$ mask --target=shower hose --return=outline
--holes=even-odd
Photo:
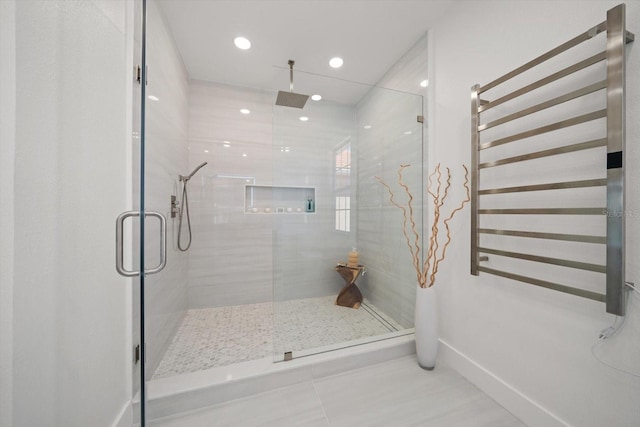
[[[189,211],[188,204],[188,193],[187,188],[188,180],[184,180],[183,185],[181,207],[179,211],[179,217],[178,232],[177,245],[179,250],[184,252],[188,250],[191,244],[192,240],[192,233],[191,228]],[[183,219],[183,215],[186,210],[186,216],[188,231],[188,241],[186,247],[182,247],[181,240],[181,235]]]

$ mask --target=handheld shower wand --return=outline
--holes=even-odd
[[[208,163],[204,162],[199,165],[187,176],[179,175],[179,181],[183,182],[183,186],[181,207],[179,213],[179,217],[178,234],[177,245],[179,250],[184,252],[188,250],[191,244],[192,240],[192,234],[190,222],[190,218],[188,206],[188,196],[187,185],[189,180],[203,167]],[[184,211],[186,211],[187,218],[188,234],[188,242],[185,247],[182,247],[181,240],[181,235],[183,215]]]
[[[179,175],[179,180],[182,181],[186,182],[192,178],[200,169],[206,165],[207,165],[207,162],[205,161],[196,167],[190,174],[186,176],[182,175]]]

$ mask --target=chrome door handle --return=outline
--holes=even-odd
[[[118,273],[126,277],[131,277],[139,275],[141,271],[128,270],[124,268],[124,262],[123,257],[124,253],[123,246],[123,225],[125,220],[130,217],[140,217],[140,211],[127,211],[119,215],[116,221],[116,269]],[[158,212],[149,211],[145,212],[145,217],[150,216],[157,217],[160,221],[160,263],[155,267],[144,271],[144,275],[159,273],[166,265],[166,220],[164,216]]]
[[[124,254],[123,245],[124,245],[123,238],[123,226],[124,220],[130,217],[140,217],[140,211],[127,211],[129,212],[124,212],[117,217],[116,224],[116,269],[119,274],[126,277],[133,277],[139,275],[140,271],[134,271],[125,269],[124,267],[123,252]]]
[[[146,275],[153,274],[157,273],[164,269],[166,265],[166,235],[167,231],[166,222],[166,218],[160,213],[152,211],[145,212],[145,216],[152,216],[158,218],[160,222],[160,263],[155,267],[151,269],[143,271]]]

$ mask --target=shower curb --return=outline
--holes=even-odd
[[[413,333],[409,334],[329,352],[295,359],[285,362],[274,363],[270,358],[240,364],[234,373],[224,373],[218,368],[212,370],[151,381],[148,385],[147,419],[152,420],[172,416],[187,411],[191,411],[237,399],[317,379],[415,354],[415,343]],[[134,402],[134,419],[138,419],[140,408],[139,402]]]

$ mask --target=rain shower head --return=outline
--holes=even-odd
[[[207,165],[207,162],[203,162],[194,169],[190,174],[186,176],[182,175],[179,175],[179,180],[185,182],[191,179],[200,169],[206,165]]]
[[[293,92],[293,66],[296,61],[290,60],[288,62],[290,70],[290,92],[282,91],[278,92],[276,101],[276,105],[289,107],[298,108],[302,109],[305,105],[309,97],[309,95],[298,94]]]
[[[276,105],[296,108],[303,109],[307,101],[310,96],[292,92],[279,91],[277,97],[276,101]]]

